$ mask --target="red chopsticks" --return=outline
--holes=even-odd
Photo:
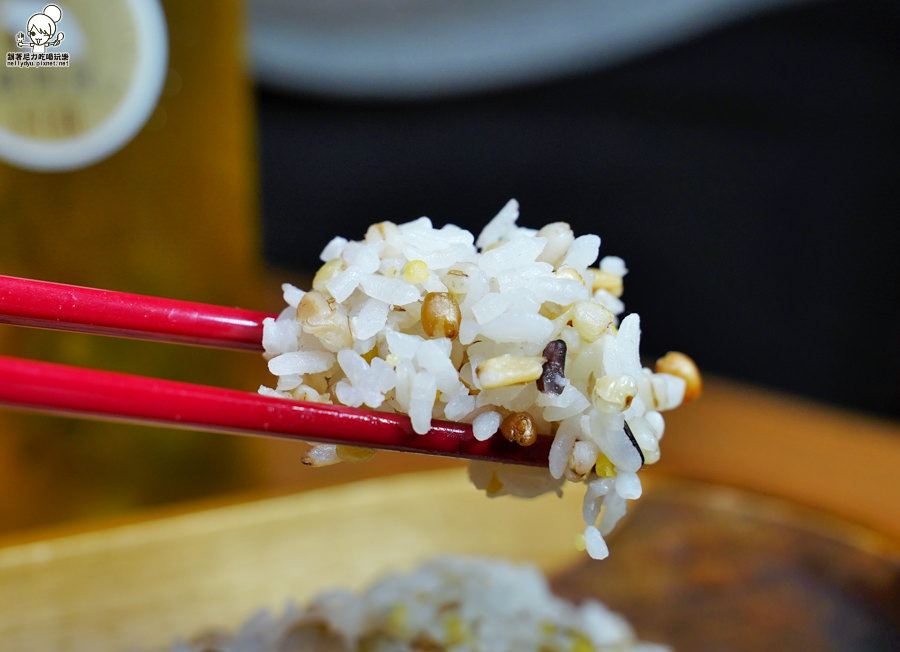
[[[416,434],[405,416],[358,409],[268,397],[254,393],[0,356],[0,405],[19,409],[100,419],[126,421],[172,427],[303,440],[537,466],[546,466],[551,438],[541,436],[533,446],[523,448],[497,436],[481,442],[475,439],[468,424],[437,422],[427,435]],[[166,299],[0,276],[0,323],[235,349],[261,349],[262,313]]]
[[[53,283],[0,275],[0,323],[158,341],[230,349],[262,351],[262,319],[273,315],[253,311],[76,286]]]
[[[546,464],[550,441],[540,441],[528,449],[516,446],[497,436],[481,443],[474,438],[469,425],[438,422],[427,435],[415,434],[406,416],[268,397],[246,392],[0,356],[0,404],[27,410],[211,431],[257,435],[439,455],[533,465]]]

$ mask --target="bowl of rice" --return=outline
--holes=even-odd
[[[898,632],[900,547],[884,537],[781,500],[729,488],[646,473],[644,497],[634,505],[610,539],[615,553],[598,562],[571,547],[571,530],[580,520],[577,494],[487,500],[472,488],[461,468],[361,481],[331,488],[145,520],[141,522],[0,547],[0,634],[4,649],[26,652],[292,652],[296,650],[525,650],[581,652],[592,650],[761,651],[781,648],[786,640],[799,649],[891,651]]]

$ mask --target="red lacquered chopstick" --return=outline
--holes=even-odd
[[[275,315],[242,309],[40,281],[0,275],[0,323],[158,341],[231,349],[262,351],[262,319]]]
[[[484,441],[475,440],[470,425],[437,421],[428,435],[414,433],[408,417],[345,407],[273,398],[246,392],[0,356],[0,404],[19,409],[190,429],[294,439],[535,466],[547,466],[551,437],[540,437],[531,447],[521,447],[497,436]]]

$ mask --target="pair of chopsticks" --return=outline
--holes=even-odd
[[[402,415],[268,397],[249,392],[0,356],[0,404],[15,409],[95,419],[141,423],[192,430],[234,433],[537,466],[546,466],[551,438],[543,437],[525,449],[498,436],[480,442],[474,438],[470,425],[435,421],[431,431],[423,436],[414,432],[408,418]],[[0,324],[5,324],[216,348],[262,352],[263,319],[274,315],[247,310],[4,276],[0,276]]]

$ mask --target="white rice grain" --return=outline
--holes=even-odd
[[[590,235],[583,235],[576,238],[570,247],[563,261],[562,266],[571,267],[579,271],[583,271],[597,260],[601,241],[598,235]]]
[[[361,277],[360,284],[367,295],[372,298],[397,306],[403,306],[418,300],[421,294],[420,290],[414,285],[400,279],[389,278],[373,274],[366,274]]]
[[[514,228],[519,216],[519,204],[515,199],[511,199],[485,227],[479,235],[475,243],[478,248],[483,249],[492,245],[504,237],[510,231]]]
[[[475,397],[465,393],[459,393],[448,401],[444,409],[445,416],[448,420],[455,421],[460,421],[469,415],[474,411],[476,406]]]
[[[357,268],[351,267],[340,272],[326,282],[325,285],[328,291],[335,300],[339,302],[345,301],[353,292],[359,284],[361,279],[361,271]]]
[[[562,422],[558,429],[549,453],[549,471],[552,477],[558,479],[562,477],[566,469],[577,436],[580,432],[580,427],[576,420],[569,419]]]
[[[486,337],[497,342],[524,342],[547,341],[553,333],[554,325],[552,321],[538,314],[520,313],[511,312],[503,314],[493,319],[489,322],[481,326],[481,333]]]
[[[272,318],[264,318],[263,323],[263,337],[262,342],[265,353],[269,356],[275,356],[292,351],[296,351],[300,334],[300,324],[295,320],[276,320]]]
[[[336,258],[340,257],[341,253],[348,242],[348,240],[342,237],[338,236],[332,239],[325,247],[321,253],[320,258],[323,262],[327,262]]]
[[[283,283],[281,287],[283,294],[283,298],[286,304],[292,308],[296,309],[306,292],[303,290],[289,283]]]
[[[640,480],[637,473],[624,471],[617,474],[615,481],[615,490],[622,498],[634,500],[640,497],[642,493],[642,488]]]
[[[373,337],[383,330],[387,322],[387,317],[391,307],[385,302],[374,299],[366,299],[350,312],[350,326],[353,336],[357,339],[367,339]]]
[[[326,371],[332,367],[335,361],[335,355],[327,352],[303,351],[297,351],[284,353],[273,358],[268,363],[269,372],[277,376],[293,374],[312,374]]]
[[[584,532],[586,548],[589,555],[592,559],[599,560],[605,559],[610,554],[606,543],[600,531],[595,526],[588,526]]]
[[[546,240],[539,238],[524,238],[520,237],[502,244],[483,253],[479,261],[480,268],[490,276],[497,276],[509,270],[521,267],[524,264],[534,262],[543,249]]]
[[[610,273],[623,278],[628,272],[625,262],[621,257],[615,256],[604,256],[600,262],[599,267],[602,271]]]
[[[489,411],[476,416],[472,423],[473,434],[476,439],[480,441],[487,440],[496,433],[500,426],[502,418],[501,413],[494,411]]]
[[[437,391],[436,380],[434,376],[426,372],[420,372],[415,374],[410,385],[409,414],[414,431],[420,434],[426,434],[431,429],[431,419]]]

